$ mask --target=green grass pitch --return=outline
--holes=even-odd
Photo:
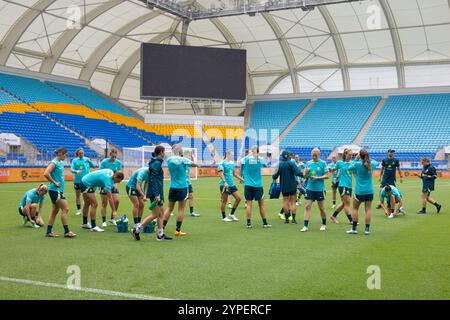
[[[281,204],[280,200],[266,200],[267,215],[273,229],[262,229],[257,208],[253,208],[253,229],[246,230],[243,202],[237,211],[239,222],[225,223],[220,221],[218,178],[203,178],[193,182],[196,199],[195,211],[202,215],[198,218],[185,217],[183,228],[190,235],[167,242],[156,242],[154,234],[144,234],[140,242],[134,241],[130,234],[118,234],[111,225],[105,232],[99,234],[80,229],[81,217],[75,216],[74,194],[71,181],[66,184],[66,195],[70,203],[70,227],[79,236],[75,239],[51,239],[43,237],[45,230],[23,227],[17,211],[17,206],[24,192],[37,184],[0,184],[0,276],[52,283],[65,284],[69,276],[66,272],[68,265],[78,265],[81,270],[81,287],[93,288],[176,299],[450,299],[450,180],[437,180],[433,196],[444,205],[438,216],[434,207],[429,206],[427,216],[414,213],[420,208],[420,180],[408,179],[400,187],[405,199],[406,216],[390,220],[386,219],[380,210],[374,209],[370,236],[363,236],[363,219],[356,237],[345,233],[349,228],[343,213],[339,216],[340,224],[336,225],[328,222],[328,231],[319,232],[320,222],[316,204],[314,206],[309,233],[300,233],[304,204],[297,208],[299,225],[286,225],[277,217]],[[122,298],[91,293],[0,281],[0,299],[99,299]],[[381,269],[381,290],[367,289],[367,267],[375,264]],[[124,191],[126,183],[122,183],[120,213],[126,213],[131,220],[131,205]],[[167,225],[167,233],[174,235],[175,215]],[[50,209],[50,199],[46,197],[44,216],[46,222]],[[332,214],[330,190],[326,201],[327,215]],[[63,232],[59,216],[54,228],[61,236]],[[270,180],[266,176],[265,183],[266,198]]]

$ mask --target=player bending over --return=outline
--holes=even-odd
[[[233,151],[227,149],[226,153],[225,158],[218,166],[218,170],[220,178],[221,207],[222,221],[227,222],[236,221],[240,221],[235,217],[235,212],[241,200],[240,194],[234,182],[233,177],[237,177],[242,184],[243,178],[235,173],[235,164],[233,160]],[[229,217],[226,217],[226,206],[229,196],[232,196],[235,200],[232,206],[231,211]]]
[[[24,226],[28,222],[30,222],[32,227],[38,228],[44,225],[42,215],[42,210],[45,197],[48,191],[48,187],[44,184],[40,184],[37,188],[33,188],[26,192],[21,201],[18,208],[18,212],[22,217]],[[39,203],[39,208],[37,207]]]
[[[380,197],[380,203],[384,211],[386,216],[391,219],[398,215],[400,213],[404,214],[402,194],[395,186],[387,185],[381,190]],[[385,199],[387,204],[384,204]],[[397,204],[397,209],[396,207]]]
[[[426,210],[427,202],[433,204],[436,208],[438,214],[443,206],[438,203],[431,197],[431,193],[435,188],[435,181],[437,177],[437,173],[435,167],[431,165],[430,159],[425,157],[420,160],[423,166],[422,170],[420,174],[414,174],[422,179],[422,209],[416,213],[422,214],[426,214]]]
[[[99,169],[109,169],[114,172],[118,171],[122,171],[123,167],[121,161],[117,159],[117,150],[113,149],[110,152],[110,157],[103,160],[100,164]],[[106,195],[106,192],[102,189],[100,189],[100,193],[102,202],[101,212],[102,218],[102,226],[103,228],[107,226],[106,221],[106,216],[107,206],[109,199]],[[120,197],[118,187],[114,186],[111,191],[114,202],[114,207],[117,213],[119,205]],[[112,210],[110,221],[111,225],[116,225],[116,221],[119,217],[114,215],[114,210]]]
[[[289,217],[292,216],[291,224],[297,224],[296,219],[296,209],[297,187],[297,181],[296,177],[303,175],[298,168],[294,161],[291,161],[290,156],[288,151],[282,151],[281,158],[277,170],[272,177],[273,180],[280,178],[280,186],[283,197],[283,207],[285,218],[285,223],[289,223]]]
[[[346,215],[351,225],[352,223],[352,217],[350,208],[352,192],[352,173],[349,169],[349,167],[352,163],[352,149],[346,148],[343,153],[343,160],[339,160],[336,165],[336,174],[334,183],[338,183],[338,188],[341,199],[341,204],[336,208],[334,212],[329,218],[335,223],[339,223],[337,219],[337,215],[344,209]]]
[[[322,220],[322,224],[319,231],[326,231],[326,216],[324,200],[326,192],[324,180],[329,178],[328,173],[328,168],[326,162],[320,159],[320,150],[316,148],[312,150],[312,160],[308,161],[305,166],[304,175],[308,180],[306,190],[304,216],[304,225],[300,232],[304,232],[308,231],[310,215],[311,215],[312,204],[315,200],[317,202]]]
[[[137,223],[135,227],[131,231],[131,233],[136,240],[140,240],[140,232],[149,224],[156,219],[158,228],[157,239],[159,241],[172,240],[172,238],[165,235],[164,232],[163,218],[164,190],[164,173],[162,165],[165,155],[165,148],[161,145],[156,146],[148,165],[148,169],[149,173],[148,178],[148,185],[146,198],[150,199],[151,203],[149,209],[151,210],[151,214],[144,219],[141,223]]]
[[[149,167],[145,166],[133,172],[126,185],[126,191],[129,198],[133,206],[132,213],[133,217],[134,225],[141,222],[142,217],[144,209],[144,203],[148,181]]]
[[[246,210],[246,217],[247,219],[246,228],[252,228],[251,217],[252,201],[254,200],[258,201],[259,210],[263,223],[263,228],[268,228],[272,227],[267,221],[265,213],[264,200],[264,194],[262,178],[262,168],[266,166],[265,159],[259,156],[259,148],[255,145],[251,150],[251,155],[244,157],[241,161],[241,168],[244,167],[244,186],[245,184],[244,194],[247,205]]]
[[[65,180],[64,171],[64,165],[63,161],[67,158],[67,150],[65,147],[61,147],[55,150],[55,157],[47,167],[44,173],[44,177],[50,182],[49,188],[49,194],[52,204],[52,209],[48,220],[47,227],[46,237],[59,237],[52,230],[58,212],[61,211],[61,220],[63,225],[65,238],[73,238],[77,235],[70,231],[68,224],[68,216],[69,206],[64,194]]]
[[[104,230],[96,225],[96,214],[98,203],[95,194],[96,189],[99,188],[104,191],[106,197],[112,209],[113,216],[117,217],[117,211],[112,191],[116,183],[120,183],[124,178],[124,174],[119,171],[114,172],[110,169],[101,169],[90,173],[83,177],[80,186],[80,190],[83,195],[84,204],[83,209],[83,223],[82,228],[89,229],[93,232],[103,232]],[[87,223],[89,208],[90,212],[91,224]]]
[[[74,175],[74,187],[76,199],[76,204],[77,208],[76,215],[81,215],[81,193],[79,190],[79,184],[81,181],[82,177],[89,173],[91,168],[96,168],[97,166],[88,159],[90,158],[84,157],[84,148],[78,148],[75,152],[76,158],[73,159],[71,165],[71,171]]]
[[[194,154],[191,154],[191,159],[179,156],[183,151],[181,146],[175,143],[172,147],[173,156],[168,158],[167,162],[170,176],[169,201],[168,207],[164,214],[163,222],[164,228],[167,224],[170,216],[174,209],[176,202],[178,202],[178,211],[175,236],[185,236],[187,233],[181,231],[181,228],[184,214],[185,202],[188,198],[188,180],[186,172],[188,167],[197,167],[197,165]]]
[[[356,183],[355,190],[355,197],[353,201],[353,216],[352,214],[353,224],[352,229],[346,232],[349,234],[357,234],[357,228],[359,216],[358,210],[362,202],[364,203],[365,209],[365,234],[369,236],[370,232],[371,212],[372,202],[374,197],[373,178],[373,173],[377,165],[376,160],[371,160],[368,151],[364,149],[361,149],[355,161],[349,166],[349,170],[355,174],[355,179]]]

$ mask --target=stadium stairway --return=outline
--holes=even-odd
[[[365,124],[352,143],[354,145],[360,145],[363,138],[373,123],[376,118],[378,114],[386,103],[387,98],[383,97],[379,102],[375,109],[374,109],[372,113]]]
[[[272,141],[272,146],[278,146],[280,142],[291,130],[296,124],[303,116],[303,115],[311,109],[315,102],[315,100],[311,100],[306,106],[304,109],[299,112],[299,113],[285,129],[281,132],[279,137],[273,143]]]

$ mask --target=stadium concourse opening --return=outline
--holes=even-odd
[[[45,299],[166,299],[207,301],[202,306],[180,301],[170,312],[215,316],[224,311],[234,315],[256,313],[261,316],[276,315],[278,309],[267,300],[449,299],[448,269],[450,166],[450,2],[446,0],[306,0],[298,1],[200,0],[188,1],[112,0],[0,0],[0,215],[1,253],[0,299],[28,300]],[[223,304],[227,309],[213,308],[208,300],[266,300],[241,305]]]

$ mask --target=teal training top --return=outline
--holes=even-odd
[[[251,156],[245,156],[241,161],[241,165],[244,165],[244,182],[245,186],[258,187],[263,187],[262,176],[262,168],[267,166],[264,158],[259,156],[258,158]]]
[[[345,162],[343,160],[339,160],[336,165],[336,173],[339,169],[340,170],[339,183],[339,187],[344,187],[349,189],[353,189],[352,172],[349,168],[353,161]]]
[[[71,173],[74,173],[74,183],[80,183],[83,176],[84,176],[90,172],[90,168],[96,168],[96,165],[90,161],[90,159],[86,157],[85,157],[80,158],[78,157],[72,160],[71,169]],[[81,171],[80,175],[76,172]]]
[[[378,164],[375,160],[371,160],[372,171],[369,172],[362,162],[361,160],[356,160],[350,165],[348,169],[354,173],[356,182],[355,189],[355,195],[365,195],[374,193],[374,189],[372,179],[372,175]]]
[[[127,186],[132,189],[137,189],[137,186],[138,182],[141,187],[142,187],[143,182],[148,180],[149,172],[149,168],[148,166],[144,166],[133,173],[129,179],[126,185]]]
[[[100,169],[109,169],[113,171],[114,172],[118,171],[122,171],[122,165],[121,161],[117,160],[117,158],[114,162],[110,162],[110,158],[105,158],[100,164],[99,170]]]
[[[229,161],[223,160],[218,166],[218,171],[222,171],[224,176],[225,180],[229,187],[231,187],[235,186],[234,179],[233,179],[235,171],[235,164],[233,161]],[[220,182],[220,186],[224,186],[224,182],[221,177]]]
[[[391,185],[391,194],[394,195],[397,200],[400,200],[402,197],[402,195],[400,191],[396,187]],[[383,201],[386,199],[387,200],[389,200],[389,197],[386,192],[384,187],[381,191],[380,196],[380,200]]]
[[[331,162],[333,163],[328,164],[328,170],[330,171],[334,169],[334,172],[333,170],[331,178],[333,181],[336,177],[337,173],[337,167],[336,169],[337,163]]]
[[[82,182],[86,187],[91,188],[96,188],[98,187],[103,188],[107,191],[111,192],[113,187],[115,183],[113,178],[114,172],[110,169],[99,169],[101,170],[94,171],[88,174],[82,178]]]
[[[192,161],[184,157],[177,156],[173,156],[168,158],[167,162],[170,176],[170,188],[177,188],[175,189],[183,188],[187,188],[189,184],[188,185],[188,180],[186,172],[187,171],[187,167],[192,165]]]
[[[45,196],[41,196],[37,194],[37,190],[38,189],[34,188],[26,192],[21,201],[19,205],[19,207],[24,207],[28,204],[43,204]]]
[[[55,164],[53,171],[49,174],[55,181],[60,183],[60,187],[59,188],[54,184],[51,182],[48,189],[52,191],[60,192],[64,192],[65,183],[64,170],[64,166],[63,161],[59,161],[55,158],[50,162]]]
[[[191,185],[190,175],[190,171],[191,165],[187,165],[186,168],[186,173],[187,181],[188,185]]]
[[[308,161],[305,165],[305,168],[309,168],[310,169],[309,174],[307,177],[308,178],[308,182],[306,188],[307,190],[314,191],[322,192],[326,190],[325,187],[325,183],[324,179],[316,180],[312,180],[311,177],[316,176],[314,177],[319,177],[324,175],[329,172],[328,171],[328,167],[325,161],[324,161],[320,159],[316,162],[312,160]]]

